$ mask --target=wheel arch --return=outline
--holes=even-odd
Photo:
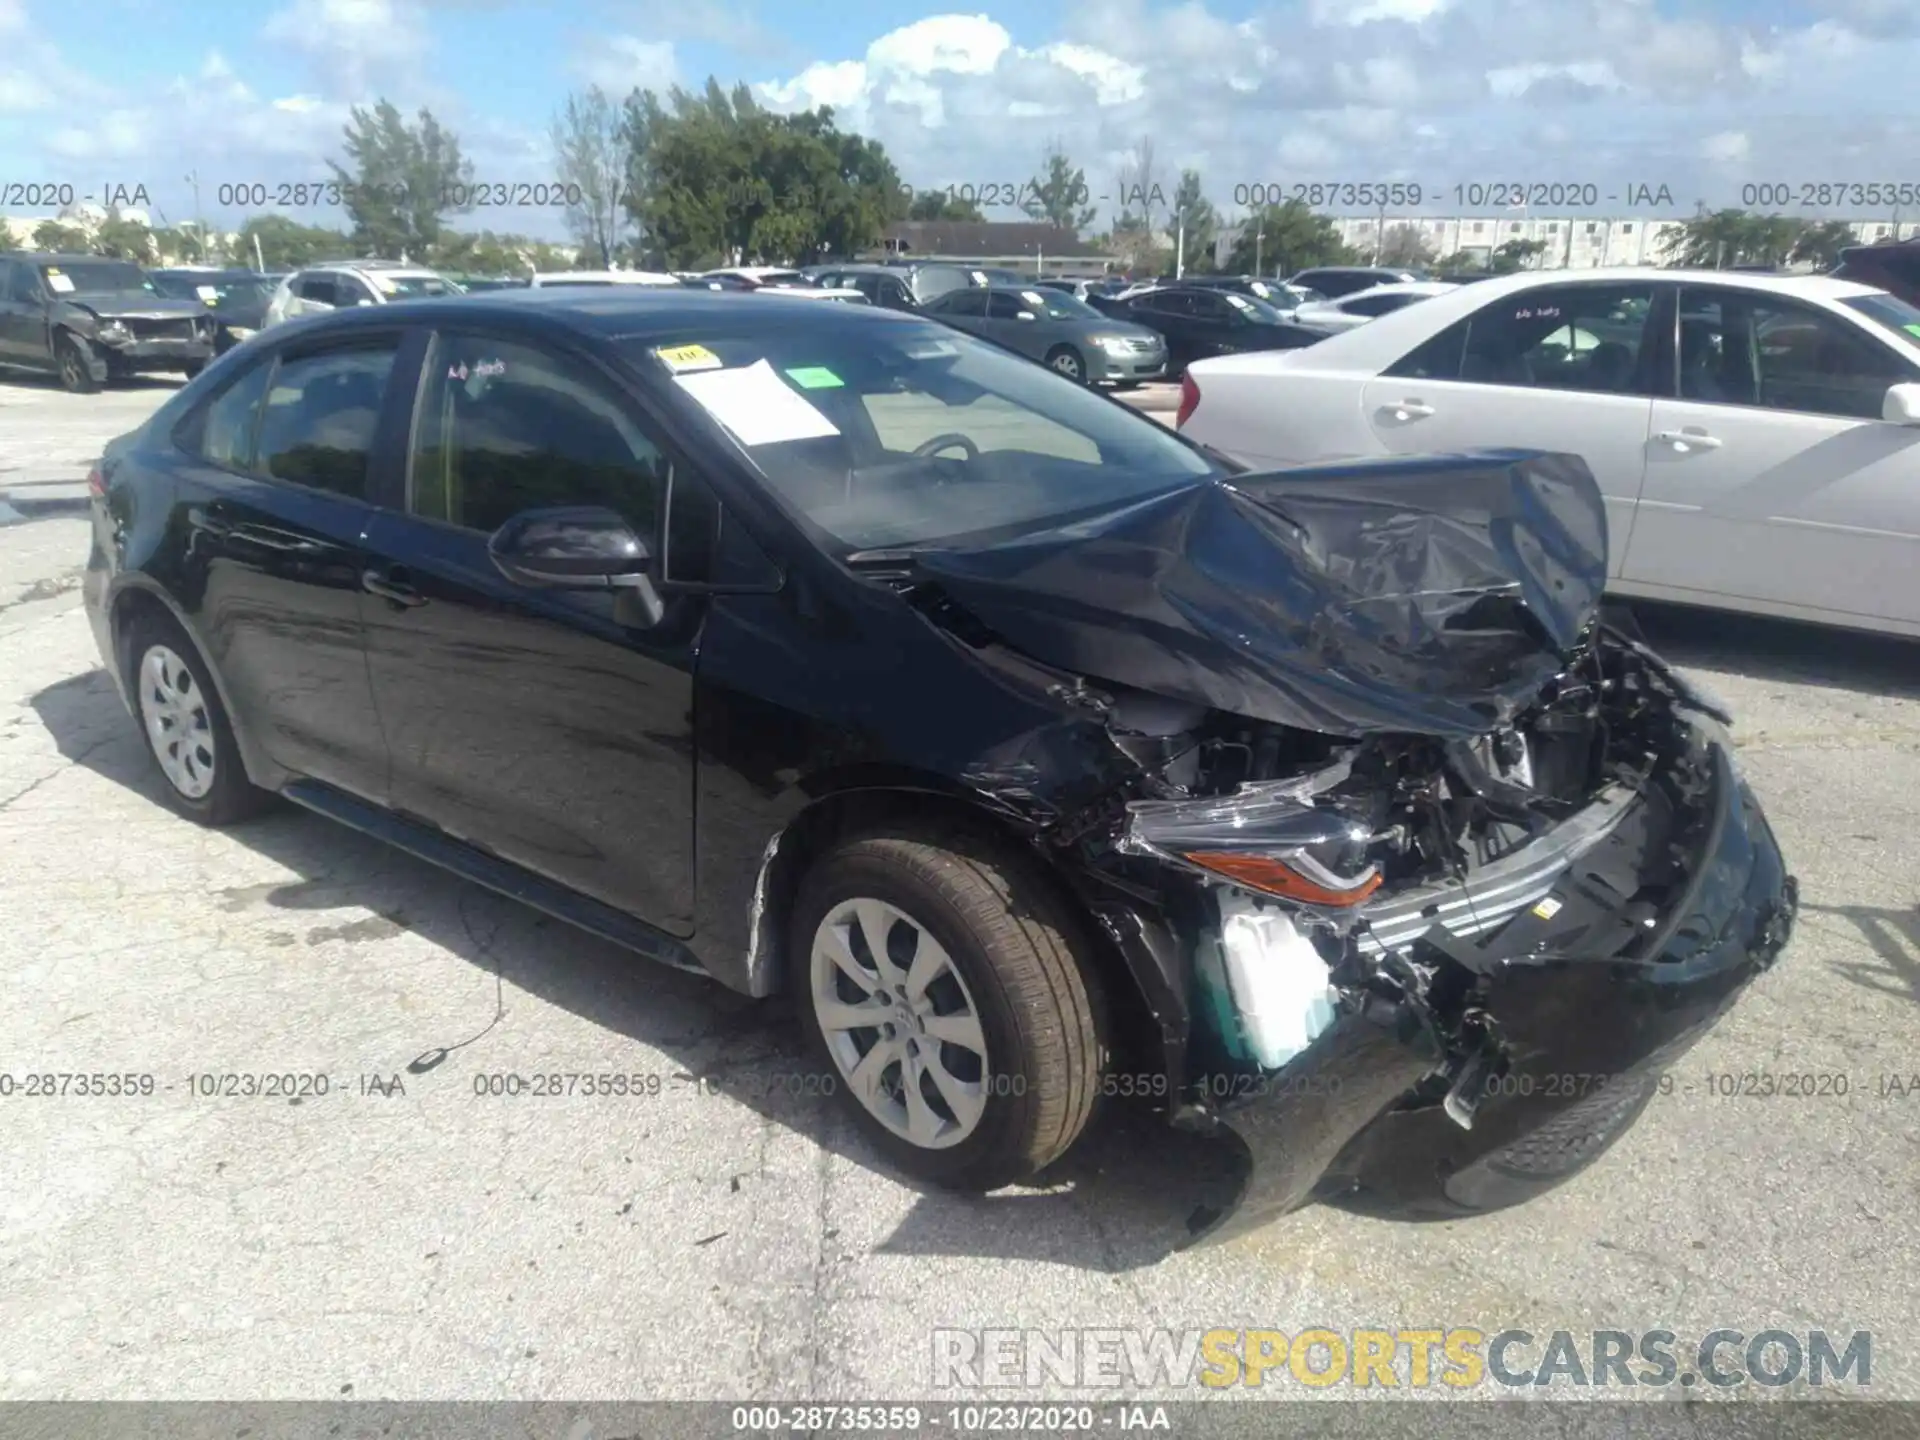
[[[240,754],[248,779],[260,786],[263,777],[279,774],[258,748],[201,633],[183,608],[158,584],[138,573],[124,577],[107,602],[107,614],[116,673],[114,677],[135,717],[139,718],[132,640],[142,622],[153,618],[176,627],[189,643],[214,686]]]
[[[930,837],[957,829],[984,842],[1026,871],[1078,924],[1077,944],[1092,980],[1101,986],[1113,1026],[1115,1054],[1148,1070],[1163,1067],[1167,1060],[1153,1008],[1118,940],[1055,861],[1034,843],[1033,833],[974,794],[938,782],[899,777],[887,783],[861,784],[820,796],[800,811],[766,845],[753,893],[746,974],[748,993],[760,998],[780,993],[789,983],[793,958],[787,954],[787,931],[801,883],[816,858],[847,837],[903,826]]]

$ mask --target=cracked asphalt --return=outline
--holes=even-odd
[[[780,1011],[656,967],[320,819],[290,809],[225,833],[198,829],[162,808],[143,744],[100,669],[76,592],[87,541],[82,518],[57,514],[0,528],[0,1075],[17,1077],[0,1117],[0,1399],[927,1398],[935,1327],[1476,1327],[1483,1330],[1872,1331],[1871,1396],[1918,1399],[1920,1089],[1898,1095],[1884,1078],[1920,1072],[1920,646],[1679,612],[1644,612],[1649,637],[1734,704],[1744,761],[1803,883],[1806,912],[1788,955],[1692,1054],[1634,1132],[1594,1169],[1534,1206],[1473,1221],[1410,1227],[1316,1207],[1226,1249],[1170,1253],[1211,1157],[1119,1108],[1046,1184],[972,1200],[915,1191],[884,1171],[804,1077],[795,1028]],[[167,389],[86,397],[0,384],[0,457],[65,480]],[[488,1076],[553,1072],[635,1075],[641,1097],[537,1099],[476,1094]],[[190,1076],[324,1076],[329,1093],[273,1099],[199,1095]],[[26,1096],[29,1074],[151,1075],[150,1096]],[[1815,1096],[1716,1097],[1708,1074],[1826,1077]]]

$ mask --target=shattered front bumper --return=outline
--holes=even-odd
[[[1497,1070],[1447,1051],[1409,1008],[1368,1001],[1347,1009],[1281,1070],[1197,1089],[1203,1098],[1176,1114],[1176,1123],[1232,1141],[1239,1160],[1239,1192],[1223,1205],[1192,1217],[1189,1245],[1230,1240],[1317,1197],[1401,1218],[1442,1218],[1502,1208],[1550,1190],[1592,1161],[1628,1128],[1660,1086],[1661,1071],[1686,1051],[1785,948],[1797,908],[1797,887],[1718,727],[1703,721],[1700,793],[1685,807],[1645,790],[1595,822],[1591,807],[1559,828],[1584,823],[1562,864],[1509,866],[1505,874],[1419,906],[1420,926],[1378,928],[1378,944],[1451,961],[1471,974],[1502,1046]],[[1671,864],[1684,854],[1677,877],[1652,892],[1640,882]]]

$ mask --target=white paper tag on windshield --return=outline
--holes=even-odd
[[[210,304],[216,303],[219,297],[218,291],[213,285],[196,286],[196,293],[203,303]]]
[[[46,277],[49,286],[55,293],[72,293],[75,288],[73,280],[64,274],[48,273]]]
[[[765,359],[750,366],[677,375],[675,381],[745,445],[750,447],[803,439],[829,437],[840,433],[830,420],[779,377]]]

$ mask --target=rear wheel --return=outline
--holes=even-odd
[[[849,841],[827,855],[805,878],[794,910],[790,949],[795,996],[810,1046],[861,1130],[894,1165],[918,1179],[965,1190],[989,1191],[1031,1175],[1062,1156],[1080,1135],[1094,1107],[1102,1055],[1102,996],[1076,956],[1077,924],[1068,909],[1023,866],[965,833],[926,838],[882,833]]]
[[[253,785],[247,777],[228,718],[197,651],[177,624],[156,618],[142,620],[129,639],[130,677],[137,718],[164,783],[166,797],[174,809],[199,823],[217,828],[258,814],[270,805],[273,795]]]
[[[55,344],[55,358],[58,376],[64,389],[71,393],[88,394],[98,392],[101,383],[94,378],[80,341],[70,334],[62,332],[57,338]]]

